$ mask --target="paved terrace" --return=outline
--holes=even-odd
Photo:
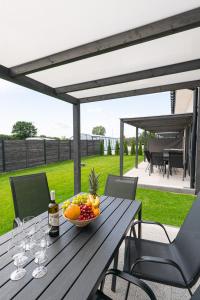
[[[176,288],[160,284],[145,281],[151,287],[154,292],[157,299],[162,300],[189,300],[190,298],[188,291],[184,289]],[[156,241],[167,242],[166,236],[161,229],[154,225],[143,225],[142,230],[143,230],[142,237],[146,239],[150,239]],[[109,275],[106,280],[105,289],[104,287],[104,292],[112,298],[118,300],[124,299],[127,284],[122,279],[117,279],[117,288],[116,293],[110,292],[111,282]],[[149,298],[138,288],[132,285],[130,289],[128,300],[132,300],[134,299],[141,300],[149,300]],[[171,239],[173,240],[176,236],[179,230],[180,229],[175,227],[169,226],[165,226],[168,232]],[[119,262],[119,269],[123,268],[124,245],[123,243],[120,249]],[[193,293],[198,286],[199,286],[200,282],[196,282],[198,283],[192,288]]]
[[[154,173],[152,173],[149,177],[149,173],[146,169],[148,164],[147,162],[143,162],[138,165],[138,169],[134,168],[129,171],[125,174],[123,175],[133,177],[138,176],[139,178],[138,182],[138,186],[146,188],[153,188],[161,190],[170,191],[180,193],[190,194],[194,194],[194,189],[190,189],[190,179],[188,175],[187,176],[183,181],[182,178],[182,170],[178,169],[174,172],[172,176],[170,175],[168,179],[166,173],[164,177],[163,177],[162,173],[159,172],[158,168],[154,167]]]

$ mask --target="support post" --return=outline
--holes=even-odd
[[[194,188],[195,184],[195,169],[196,151],[196,140],[197,122],[197,103],[198,91],[196,88],[193,92],[193,117],[192,128],[191,145],[191,155],[190,164],[191,162],[190,169],[190,188]]]
[[[46,151],[46,141],[45,138],[43,144],[44,142],[44,163],[47,164],[47,160]]]
[[[4,173],[6,170],[5,155],[5,144],[3,139],[2,142],[2,169]]]
[[[197,88],[197,126],[196,143],[196,157],[195,162],[196,162],[195,183],[195,192],[198,193],[200,192],[200,88]]]
[[[147,149],[147,133],[145,129],[144,134],[144,151],[148,150]],[[146,157],[144,152],[144,163],[146,161]]]
[[[138,127],[136,127],[136,150],[135,163],[135,167],[138,168]]]
[[[121,119],[120,122],[120,176],[123,176],[123,164],[124,148],[124,123]]]
[[[73,137],[74,155],[74,194],[76,194],[80,192],[81,190],[81,158],[80,139],[80,104],[73,104]]]

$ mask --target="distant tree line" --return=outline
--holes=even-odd
[[[127,155],[134,155],[136,154],[136,150],[135,139],[132,138],[131,143],[130,152],[129,149],[128,143],[126,138],[124,141],[124,154]],[[100,154],[101,156],[105,155],[104,146],[104,140],[101,140],[100,143]],[[119,141],[117,140],[115,144],[115,149],[114,153],[115,155],[119,155],[120,149]],[[138,155],[143,155],[143,148],[142,143],[140,140],[138,147]],[[112,155],[111,143],[109,139],[108,144],[107,151],[107,155]]]
[[[32,122],[21,121],[17,121],[13,126],[11,135],[4,134],[0,134],[0,140],[24,140],[24,139],[37,136],[37,129],[33,124]],[[48,137],[45,135],[41,135],[37,137],[44,138],[51,138],[57,140],[67,140],[67,138],[65,137],[60,138],[56,137]]]

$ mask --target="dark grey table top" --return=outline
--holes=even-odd
[[[24,278],[18,281],[11,281],[9,278],[10,274],[15,268],[10,258],[7,253],[8,242],[11,235],[10,232],[0,237],[0,299],[4,300],[11,299],[26,299],[30,300],[34,299],[57,300],[61,299],[76,300],[85,300],[91,298],[96,291],[103,277],[113,258],[116,251],[120,245],[138,211],[141,209],[141,202],[115,198],[111,197],[101,196],[101,215],[95,221],[84,228],[78,228],[65,220],[62,215],[62,211],[60,209],[60,236],[55,238],[51,238],[51,246],[47,249],[48,260],[45,264],[48,269],[47,275],[40,279],[34,279],[31,274],[36,265],[31,257],[25,267],[27,272]],[[42,225],[47,227],[47,211],[41,215],[42,219]]]

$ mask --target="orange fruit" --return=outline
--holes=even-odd
[[[65,210],[64,214],[66,218],[73,220],[75,220],[79,218],[80,214],[81,213],[80,208],[79,206],[75,204],[71,204],[71,206],[70,204],[66,210]]]
[[[94,208],[93,206],[93,212],[95,216],[101,215],[100,214],[100,209],[98,208]]]

